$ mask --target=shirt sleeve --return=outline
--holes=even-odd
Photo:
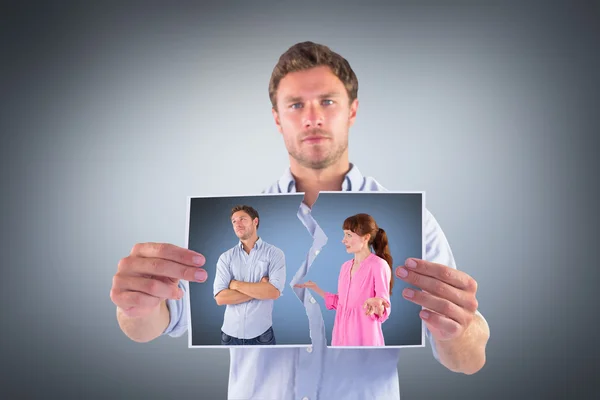
[[[325,294],[325,304],[326,308],[330,310],[333,309],[337,309],[339,295],[327,292]]]
[[[376,297],[384,299],[390,304],[390,293],[389,288],[391,277],[391,269],[385,260],[378,260],[377,266],[373,272],[375,294],[375,298]],[[371,318],[378,321],[383,323],[389,318],[391,311],[391,304],[390,307],[384,307],[384,312],[381,316],[372,315]]]
[[[276,249],[273,253],[273,257],[269,266],[269,282],[278,289],[281,295],[283,291],[285,284],[286,279],[286,275],[285,254],[280,249]]]
[[[229,266],[229,260],[227,256],[227,253],[223,253],[218,259],[215,273],[215,277],[213,285],[213,296],[217,296],[218,293],[225,289],[228,289],[232,279],[232,275]]]
[[[167,327],[163,333],[163,335],[167,335],[173,337],[180,337],[187,331],[188,325],[188,310],[189,304],[188,300],[189,292],[189,283],[186,281],[180,280],[178,286],[182,289],[184,294],[181,299],[177,300],[171,299],[167,299],[166,303],[170,316],[170,321]]]

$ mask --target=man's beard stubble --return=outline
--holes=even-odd
[[[323,159],[315,160],[305,157],[298,151],[294,147],[291,152],[288,148],[288,154],[296,160],[301,165],[305,168],[319,170],[324,169],[336,163],[347,149],[348,147],[348,140],[336,147],[334,147],[331,153]],[[331,140],[333,135],[321,129],[313,129],[301,139],[311,136],[323,136]]]

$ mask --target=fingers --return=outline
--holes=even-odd
[[[421,274],[421,271],[417,272],[400,266],[396,271],[396,275],[401,279],[433,295],[449,301],[469,311],[474,312],[477,310],[478,304],[474,292],[468,292],[457,288],[443,281],[430,276]]]
[[[181,279],[193,282],[204,282],[207,278],[207,273],[204,269],[192,266],[189,266],[165,259],[159,258],[149,258],[130,256],[123,259],[119,262],[118,269],[119,273],[128,274],[134,273],[136,274],[171,278],[179,280]]]
[[[370,316],[374,314],[381,315],[385,312],[385,307],[390,307],[390,303],[386,300],[382,298],[369,298],[364,302],[363,307],[366,310],[364,314]]]
[[[464,272],[441,264],[431,262],[424,260],[410,258],[406,260],[404,267],[398,267],[396,270],[396,275],[403,280],[403,270],[408,271],[413,271],[417,273],[437,279],[453,287],[469,292],[475,293],[477,290],[477,282],[470,276]]]
[[[134,246],[130,255],[135,257],[152,258],[157,258],[172,261],[176,263],[193,267],[199,267],[204,265],[206,261],[205,257],[201,254],[188,249],[182,248],[171,244],[161,243],[141,243]]]
[[[116,274],[113,280],[113,287],[118,290],[140,292],[161,299],[179,299],[183,297],[183,292],[176,283],[166,283],[165,281],[145,277],[131,276]]]
[[[422,310],[419,315],[426,324],[429,330],[438,338],[442,340],[450,340],[459,336],[464,332],[464,328],[459,324],[457,322],[445,317],[430,310]]]
[[[385,309],[383,306],[372,306],[368,305],[366,308],[365,306],[366,310],[365,315],[369,316],[376,315],[381,315],[384,313]]]
[[[316,284],[315,283],[311,281],[308,281],[304,283],[299,283],[294,285],[294,287],[301,288],[311,288],[316,286]]]
[[[373,297],[366,300],[365,301],[364,306],[369,305],[375,306],[390,307],[390,303],[386,299],[377,297]]]
[[[125,311],[129,315],[133,315],[130,311],[134,308],[140,312],[147,312],[158,306],[163,300],[157,297],[152,296],[142,292],[113,290],[114,294],[111,290],[111,297],[116,305]]]
[[[412,302],[446,317],[456,322],[465,328],[473,320],[473,314],[448,300],[435,296],[425,292],[407,288],[402,291],[403,297]]]
[[[143,277],[129,276],[116,274],[113,280],[113,284],[110,294],[111,299],[115,305],[123,310],[124,313],[129,316],[142,316],[154,309],[165,299],[181,299],[183,295],[183,291],[175,284],[171,283],[166,283],[160,280]]]

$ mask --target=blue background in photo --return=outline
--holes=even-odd
[[[289,285],[291,280],[305,258],[312,244],[312,237],[296,216],[303,194],[195,198],[191,199],[190,214],[189,248],[203,254],[207,260],[205,267],[209,276],[206,283],[190,283],[191,324],[192,346],[220,345],[220,331],[226,306],[217,306],[213,296],[213,284],[217,261],[220,255],[238,243],[230,222],[230,211],[233,206],[240,204],[250,205],[258,211],[260,219],[259,236],[265,241],[281,249],[286,256],[286,283],[282,296],[274,302],[273,315],[273,325],[278,345],[311,345],[307,317],[304,307]],[[422,257],[421,238],[422,221],[421,194],[382,193],[321,193],[313,208],[313,216],[328,237],[328,242],[316,258],[304,281],[311,280],[316,281],[322,289],[335,293],[341,264],[352,257],[341,243],[342,237],[342,223],[348,216],[363,212],[371,214],[388,235],[394,266],[401,265],[407,257]],[[406,285],[396,277],[391,299],[392,313],[383,326],[386,345],[420,345],[422,341],[421,321],[418,315],[420,307],[402,298],[401,291]],[[326,309],[322,297],[312,293],[322,308],[329,345],[336,311]]]
[[[220,334],[226,306],[218,306],[214,300],[213,289],[217,261],[221,254],[236,245],[239,241],[233,230],[230,218],[230,211],[235,205],[242,204],[249,205],[256,209],[259,215],[260,223],[258,234],[263,240],[279,248],[284,252],[286,261],[286,283],[281,297],[274,301],[273,312],[273,326],[278,345],[311,345],[308,318],[303,305],[288,284],[302,263],[312,243],[312,237],[296,216],[303,197],[302,193],[301,194],[198,198],[192,198],[190,206],[190,226],[188,247],[203,254],[206,258],[205,268],[208,273],[208,280],[204,283],[190,282],[190,301],[192,346],[220,345]]]
[[[329,239],[328,243],[316,258],[304,281],[309,280],[315,281],[323,290],[336,293],[340,268],[345,261],[353,258],[352,254],[347,253],[341,241],[343,237],[342,223],[347,217],[359,213],[367,213],[374,217],[379,227],[385,230],[388,236],[390,251],[392,255],[394,268],[403,264],[407,257],[422,258],[422,194],[403,193],[359,192],[329,192],[320,194],[313,208],[312,214]],[[382,325],[386,346],[422,345],[422,322],[418,315],[421,307],[403,298],[401,294],[403,289],[409,286],[395,276],[391,299],[391,317]],[[323,299],[319,295],[313,294],[322,307],[328,340],[330,346],[335,310],[327,310]]]

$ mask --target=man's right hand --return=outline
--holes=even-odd
[[[144,317],[156,311],[165,299],[180,299],[183,295],[183,291],[178,287],[179,279],[194,282],[205,282],[207,278],[207,272],[201,268],[205,263],[205,258],[202,254],[170,244],[156,243],[135,244],[129,256],[119,260],[117,273],[113,276],[113,283],[110,293],[111,300],[127,317]]]

